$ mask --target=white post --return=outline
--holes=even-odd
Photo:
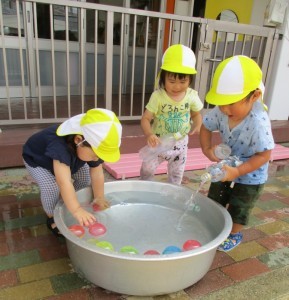
[[[284,19],[283,28],[283,35],[282,40],[278,42],[278,43],[274,60],[274,64],[270,81],[266,85],[265,101],[269,108],[269,114],[270,120],[288,120],[289,114],[289,97],[288,93],[289,75],[289,14],[289,8],[287,5],[287,8]]]

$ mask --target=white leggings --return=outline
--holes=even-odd
[[[24,161],[25,166],[31,176],[38,185],[40,190],[40,195],[43,208],[47,215],[53,215],[54,210],[56,205],[60,198],[60,191],[56,181],[55,176],[51,172],[46,169],[39,167],[34,168],[30,166]],[[76,173],[72,175],[73,183],[74,187],[76,191],[90,185],[91,183],[89,167],[86,163],[82,168],[79,169]]]
[[[155,172],[157,168],[162,162],[167,161],[168,163],[167,172],[168,170],[168,182],[173,184],[180,185],[182,180],[186,162],[187,158],[187,154],[188,136],[187,136],[177,142],[175,147],[171,150],[162,153],[153,159],[148,161],[143,161],[140,172],[140,180],[153,180]]]

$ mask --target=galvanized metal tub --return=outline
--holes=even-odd
[[[107,227],[107,233],[102,237],[96,239],[110,242],[115,246],[113,251],[90,244],[86,239],[75,236],[68,228],[73,219],[63,203],[59,203],[55,210],[54,216],[56,224],[66,239],[69,255],[75,271],[92,283],[108,290],[123,294],[139,296],[149,296],[173,293],[188,287],[200,280],[208,271],[213,261],[218,245],[225,240],[231,231],[232,221],[226,209],[198,192],[194,199],[195,209],[185,211],[189,200],[192,195],[192,191],[186,187],[157,182],[126,180],[105,183],[105,195],[111,202],[111,208],[96,214],[97,219]],[[192,250],[169,254],[151,255],[143,255],[145,249],[156,248],[160,251],[169,245],[181,246],[185,239],[197,239],[203,246]],[[78,199],[82,205],[88,208],[92,199],[92,192],[90,187],[77,191]],[[119,248],[126,245],[133,246],[139,250],[139,254],[122,253]]]

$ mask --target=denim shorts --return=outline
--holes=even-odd
[[[251,211],[262,192],[264,188],[264,184],[250,185],[235,183],[232,186],[232,182],[215,182],[211,183],[208,194],[208,197],[221,204],[222,206],[227,207],[228,211],[232,217],[233,223],[244,225],[247,225]]]

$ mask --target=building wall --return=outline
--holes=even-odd
[[[237,16],[240,24],[241,23],[246,24],[250,24],[251,18],[251,14],[253,6],[253,1],[255,0],[241,0],[237,1],[227,0],[218,0],[220,1],[212,0],[207,0],[206,3],[205,14],[205,18],[213,19],[216,20],[218,16],[222,11],[226,10],[230,10],[234,12]]]
[[[270,1],[271,0],[254,0],[252,10],[250,24],[252,25],[263,26],[264,24],[264,20],[266,8]]]
[[[289,8],[287,7],[284,23],[284,33],[283,39],[279,41],[276,54],[274,60],[273,69],[270,82],[266,87],[267,90],[265,94],[269,108],[269,116],[271,120],[289,120],[289,97],[288,90],[289,68],[289,59],[288,55],[289,51]]]

